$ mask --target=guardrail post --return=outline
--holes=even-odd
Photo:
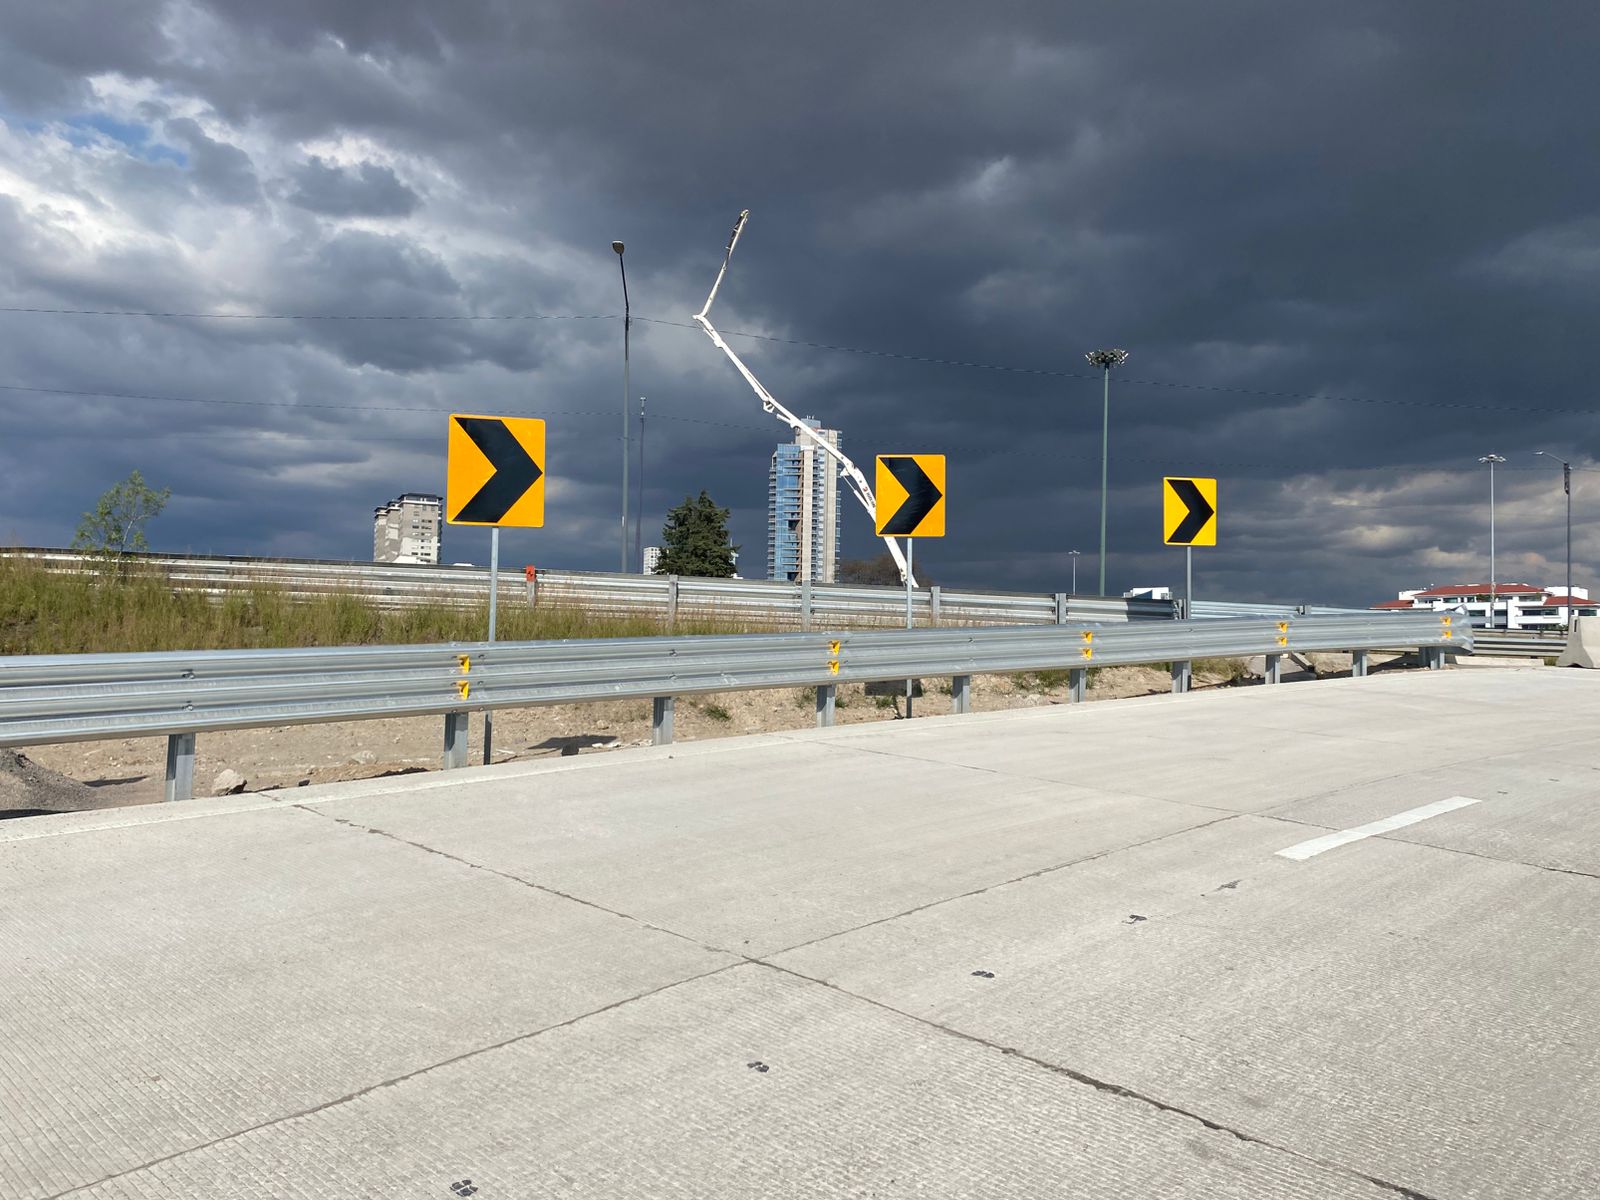
[[[1369,672],[1369,652],[1365,650],[1352,651],[1352,678],[1365,678]]]
[[[653,697],[652,706],[652,745],[669,745],[673,740],[675,696]]]
[[[675,574],[667,576],[667,608],[666,619],[669,630],[674,629],[676,625],[679,593],[679,577]]]
[[[816,722],[817,727],[830,727],[834,725],[836,704],[836,685],[826,684],[817,686],[815,700]]]
[[[1427,668],[1431,670],[1442,670],[1444,666],[1444,651],[1442,647],[1424,647],[1423,651]]]
[[[444,740],[443,769],[447,770],[466,767],[468,758],[468,734],[469,714],[464,711],[455,711],[444,714]]]
[[[808,632],[812,630],[813,608],[813,598],[812,581],[808,579],[800,582],[800,627],[802,632]]]
[[[929,591],[930,623],[931,627],[938,627],[940,623],[941,599],[940,585],[930,585]]]
[[[1055,623],[1059,625],[1067,623],[1068,594],[1059,592],[1054,594],[1055,606]]]
[[[167,742],[164,790],[164,801],[186,800],[192,798],[195,763],[195,751],[196,735],[192,733],[168,735]]]
[[[1192,664],[1190,660],[1179,660],[1171,663],[1172,693],[1177,694],[1186,693],[1191,689],[1192,677]]]
[[[1266,654],[1264,658],[1264,682],[1268,684],[1278,684],[1281,680],[1281,654]]]
[[[958,675],[951,678],[951,712],[955,714],[964,714],[970,712],[971,696],[971,677],[967,675]]]
[[[1084,703],[1086,699],[1088,669],[1081,667],[1069,668],[1069,698],[1071,703],[1077,704]]]

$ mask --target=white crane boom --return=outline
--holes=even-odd
[[[853,492],[876,524],[876,504],[873,492],[864,474],[846,455],[772,396],[729,346],[712,324],[708,315],[727,270],[733,252],[749,216],[749,210],[743,210],[737,219],[727,245],[723,262],[703,308],[694,318],[711,340],[730,360],[761,401],[764,411],[775,415],[795,431],[804,435],[838,462]],[[915,587],[915,579],[910,576],[907,561],[895,538],[884,537],[884,541],[904,581]]]

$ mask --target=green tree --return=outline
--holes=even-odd
[[[872,558],[846,559],[841,562],[837,578],[842,583],[903,587],[904,583],[900,570],[889,553],[885,551]],[[935,582],[918,563],[916,574],[919,587],[926,588]]]
[[[727,523],[731,511],[717,506],[703,489],[698,498],[686,497],[682,504],[669,510],[663,532],[663,550],[655,573],[705,577],[731,577],[734,572],[734,557],[739,548],[731,544]]]
[[[146,484],[136,468],[129,476],[106,491],[99,499],[94,510],[83,515],[72,544],[72,548],[116,555],[148,549],[142,526],[161,513],[171,494],[170,488],[157,491]]]

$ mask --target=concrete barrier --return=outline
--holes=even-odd
[[[1557,667],[1574,666],[1592,668],[1600,666],[1600,617],[1579,617],[1575,619],[1565,647],[1556,662]]]

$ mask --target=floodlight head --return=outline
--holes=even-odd
[[[1497,454],[1489,454],[1479,458],[1478,461],[1482,464],[1505,463],[1507,459]]]
[[[619,256],[623,255],[625,248],[625,242],[618,240],[614,240],[611,244],[612,248]]]
[[[1088,352],[1085,357],[1095,367],[1106,370],[1123,364],[1129,356],[1129,352],[1119,348],[1112,348]]]

